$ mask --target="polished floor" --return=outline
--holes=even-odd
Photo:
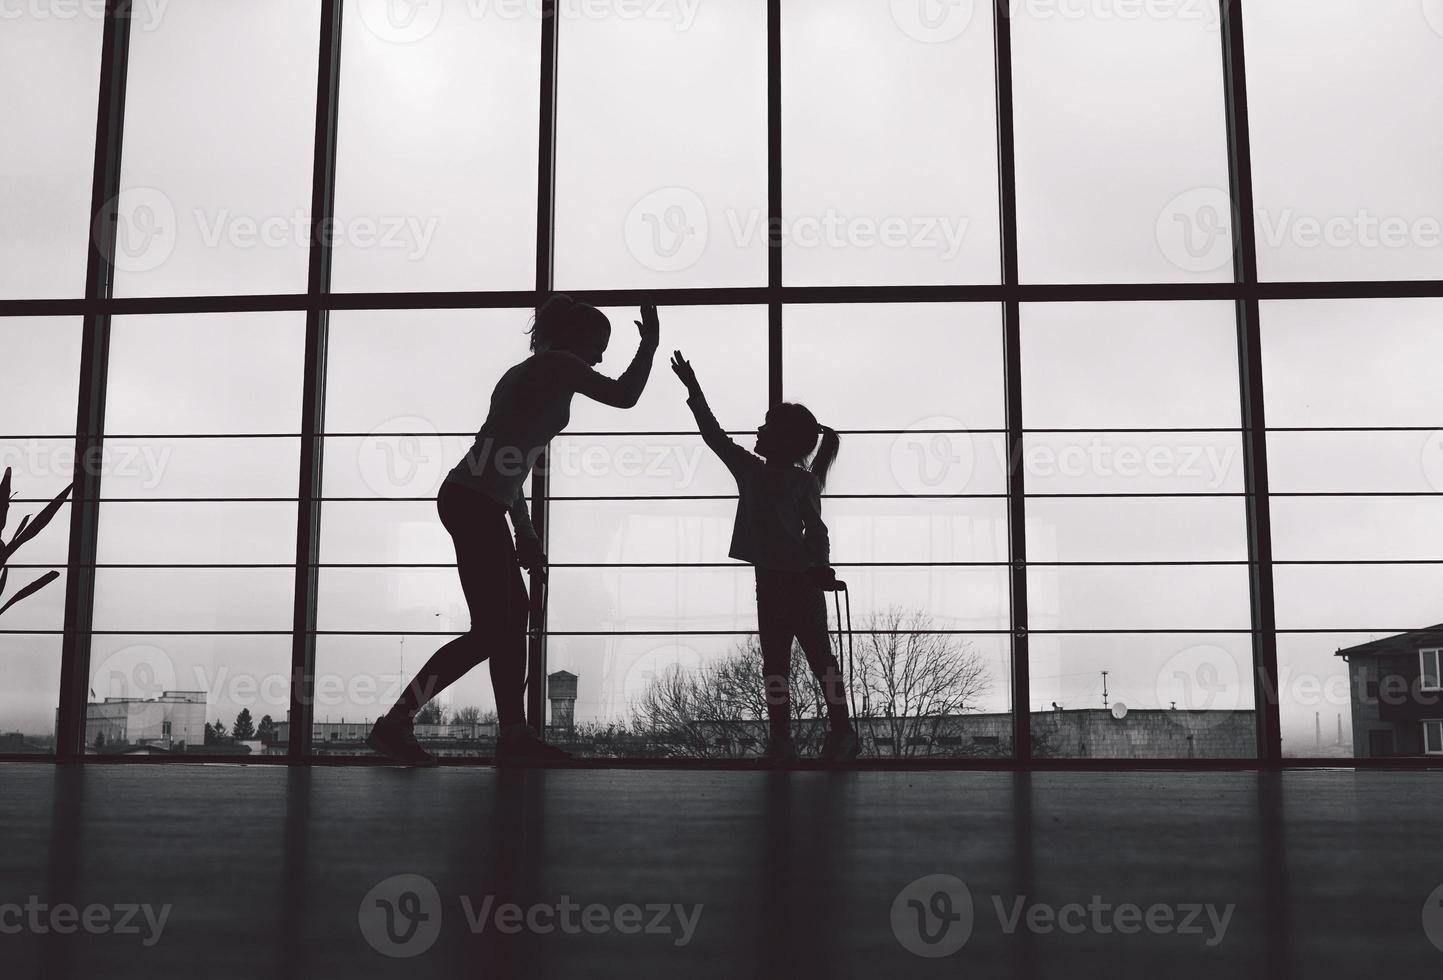
[[[217,765],[9,765],[0,772],[0,976],[57,978],[700,977],[1437,977],[1443,965],[1443,778],[1427,772],[1166,773],[712,772],[619,769],[500,772],[491,769],[299,768]]]

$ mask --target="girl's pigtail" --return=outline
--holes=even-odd
[[[810,465],[810,469],[821,487],[825,489],[828,473],[839,452],[840,440],[836,431],[825,425],[819,426],[821,434],[820,445]]]

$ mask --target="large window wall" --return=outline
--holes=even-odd
[[[5,127],[0,332],[8,356],[0,437],[23,515],[75,480],[73,503],[11,562],[10,587],[53,568],[61,578],[0,618],[2,753],[344,756],[434,648],[469,625],[434,493],[484,417],[494,380],[525,355],[529,313],[553,290],[595,302],[615,328],[603,369],[617,374],[635,351],[637,306],[651,297],[662,307],[662,350],[690,357],[721,423],[746,445],[770,404],[800,400],[843,437],[823,508],[856,626],[851,692],[871,758],[964,765],[1165,759],[1198,766],[1426,751],[1423,696],[1380,711],[1369,644],[1443,621],[1440,421],[1433,391],[1443,329],[1443,143],[1443,26],[1430,7],[1349,0],[1257,0],[1145,5],[766,0],[697,4],[177,0],[160,10],[113,3],[63,19],[27,9],[0,34]],[[760,733],[751,570],[726,558],[736,487],[698,439],[680,388],[659,358],[644,398],[629,412],[578,401],[530,497],[552,561],[547,615],[529,646],[532,717],[584,755],[730,759],[754,753]],[[487,756],[494,699],[484,667],[444,693],[425,720],[444,755]],[[542,677],[576,674],[573,726],[548,710]],[[799,729],[810,732],[814,695],[799,677]]]

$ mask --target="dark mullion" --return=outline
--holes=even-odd
[[[1017,211],[1011,35],[1008,0],[995,0],[994,17],[1002,286],[1009,296],[1003,303],[1005,406],[1008,452],[1008,538],[1012,676],[1012,695],[1014,760],[1020,765],[1029,765],[1033,759],[1030,720],[1030,677],[1025,516],[1027,494],[1022,463],[1025,447],[1022,408],[1021,375],[1019,277],[1017,241]]]
[[[108,312],[89,312],[84,319],[78,388],[74,475],[57,722],[57,756],[78,761],[84,757],[94,605],[99,511],[111,318]],[[87,304],[103,303],[111,297],[113,289],[131,15],[131,0],[107,0],[103,35],[92,189],[90,236],[85,293]]]
[[[768,391],[769,405],[779,405],[784,398],[783,331],[783,237],[780,230],[783,217],[782,157],[782,81],[781,0],[767,0],[767,116],[768,148],[767,152],[768,238],[767,300],[768,304]]]
[[[289,758],[297,762],[310,756],[313,716],[319,564],[327,350],[329,311],[317,302],[307,311],[300,449],[293,620]],[[329,227],[333,217],[342,33],[342,0],[323,0],[319,30],[308,291],[310,298],[323,298],[330,290],[332,263],[332,238]]]
[[[555,219],[555,166],[557,98],[558,14],[555,0],[543,0],[541,30],[535,292],[532,302],[538,310],[554,288]],[[547,569],[538,569],[529,574],[530,629],[527,650],[526,717],[533,728],[544,735],[545,719],[545,676],[547,655],[546,589]],[[531,519],[543,545],[547,542],[549,483],[548,476],[549,452],[543,452],[537,460],[531,483]]]
[[[1252,621],[1259,759],[1270,765],[1281,761],[1281,730],[1266,423],[1261,344],[1256,230],[1245,62],[1242,0],[1220,0],[1230,188],[1233,207],[1235,281],[1243,287],[1243,296],[1236,302],[1242,435],[1245,473],[1245,499],[1250,568],[1250,601]]]

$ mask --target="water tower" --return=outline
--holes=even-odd
[[[574,708],[577,695],[578,676],[565,670],[560,670],[548,675],[548,696],[550,703],[552,726],[570,732],[574,730]]]

